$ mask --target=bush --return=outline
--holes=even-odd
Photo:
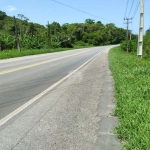
[[[63,48],[73,48],[73,44],[72,46],[71,41],[68,37],[68,39],[64,40],[59,43],[59,46]]]
[[[60,47],[58,43],[59,42],[52,42],[52,48],[59,48]]]
[[[136,52],[137,51],[137,47],[138,43],[137,39],[129,41],[129,47],[128,52]],[[126,51],[126,41],[122,41],[121,45],[121,49],[124,51]]]
[[[150,58],[150,38],[149,41],[146,42],[144,46],[144,50],[143,53],[145,54],[143,54],[145,58]]]
[[[45,43],[45,41],[43,37],[39,36],[32,36],[25,34],[24,35],[19,37],[20,39],[20,43],[21,47],[28,49],[40,49],[44,47]]]
[[[5,34],[0,34],[0,50],[3,50],[8,49],[6,50],[11,49],[13,49],[14,48],[16,44],[15,42],[15,38],[16,37]]]
[[[108,41],[103,44],[105,45],[110,45],[111,44],[110,41]]]
[[[146,31],[146,35],[144,37],[144,47],[143,45],[144,52],[143,50],[144,54],[144,57],[149,58],[150,56],[150,29]]]
[[[79,46],[86,46],[87,44],[82,41],[77,41],[75,44]]]

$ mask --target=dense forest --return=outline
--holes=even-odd
[[[69,47],[73,47],[74,45],[85,46],[91,45],[96,46],[114,44],[118,44],[125,40],[126,36],[126,31],[125,29],[116,27],[115,24],[111,23],[105,25],[100,21],[95,22],[94,20],[90,19],[86,19],[84,23],[75,23],[71,24],[67,23],[61,25],[57,22],[52,22],[52,23],[45,26],[35,23],[29,22],[29,19],[25,16],[21,14],[18,14],[16,21],[17,27],[17,31],[19,38],[20,43],[20,47],[26,49],[37,49],[48,48]],[[0,10],[0,50],[11,49],[15,49],[17,48],[15,32],[16,30],[14,22],[14,18],[9,16],[4,12]]]

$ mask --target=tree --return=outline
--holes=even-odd
[[[30,20],[22,14],[18,14],[18,18],[20,19],[19,24],[20,31],[20,35],[22,35],[22,31],[26,29],[23,29],[23,23],[27,24],[26,23]]]
[[[33,37],[36,33],[37,29],[36,31],[35,24],[31,22],[30,24],[29,22],[29,26],[28,31],[29,35],[31,35]]]
[[[69,23],[64,23],[66,24],[63,24],[61,28],[64,33],[67,34],[67,30],[69,26]]]
[[[97,21],[96,23],[97,27],[98,25],[100,29],[104,29],[105,27],[104,23],[103,25],[101,21]]]
[[[83,25],[81,24],[74,24],[73,34],[75,37],[77,41],[78,41],[82,40],[83,36],[83,31],[84,33],[83,29]]]
[[[60,24],[56,22],[52,22],[54,23],[50,24],[51,34],[54,35],[56,35],[59,31],[60,33]]]
[[[23,16],[25,15],[21,14],[16,15],[18,16],[19,19],[20,17],[19,26],[20,30],[20,34],[21,36],[22,28],[22,19],[25,17]]]
[[[97,21],[96,24],[102,24],[101,21]]]
[[[127,30],[116,27],[115,24],[111,23],[105,25],[100,21],[95,22],[94,20],[90,19],[86,19],[84,23],[71,23],[73,24],[66,23],[62,25],[61,25],[57,22],[53,22],[49,25],[50,29],[49,31],[51,36],[52,48],[56,48],[61,46],[64,47],[71,47],[71,45],[75,44],[84,45],[88,45],[88,44],[97,46],[101,45],[118,44],[126,38],[126,31]],[[17,21],[19,26],[19,31],[18,33],[22,36],[18,36],[21,42],[21,47],[26,48],[43,48],[45,43],[45,47],[46,45],[46,41],[48,41],[48,32],[47,27],[44,26],[36,23],[29,23],[28,21],[29,19],[23,15],[18,13],[18,17]],[[5,20],[0,20],[0,34],[5,33],[9,35],[14,36],[14,31],[15,31],[13,19],[12,17],[6,16],[6,18],[2,17]],[[1,16],[5,16],[6,14],[7,13],[1,12]],[[4,46],[4,50],[7,47],[8,49],[8,46]],[[136,36],[135,35],[131,36],[136,38]],[[149,42],[148,38],[145,39]]]
[[[0,20],[5,20],[3,19],[7,16],[5,12],[1,11],[0,12]]]
[[[86,19],[85,22],[87,24],[94,24],[96,22],[94,20],[90,19]]]

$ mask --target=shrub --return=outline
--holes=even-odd
[[[77,41],[75,44],[79,46],[86,46],[87,44],[82,41]]]
[[[59,48],[60,47],[58,43],[59,42],[52,42],[52,48]]]
[[[143,50],[144,54],[144,57],[149,58],[150,56],[150,29],[146,31],[146,35],[144,37],[144,47],[143,45],[144,52]]]
[[[137,39],[129,41],[129,47],[128,52],[133,52],[137,51],[137,47],[138,43],[137,44]],[[121,49],[125,51],[126,51],[126,41],[122,41],[121,45]]]

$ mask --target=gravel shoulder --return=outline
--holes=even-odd
[[[115,106],[115,100],[113,96],[113,80],[109,69],[108,54],[109,49],[104,51],[97,57],[53,90],[40,99],[37,103],[33,105],[21,114],[7,124],[7,125],[0,129],[0,150],[67,150],[121,150],[121,143],[116,138],[114,134],[113,129],[117,124],[117,118],[111,115]]]

